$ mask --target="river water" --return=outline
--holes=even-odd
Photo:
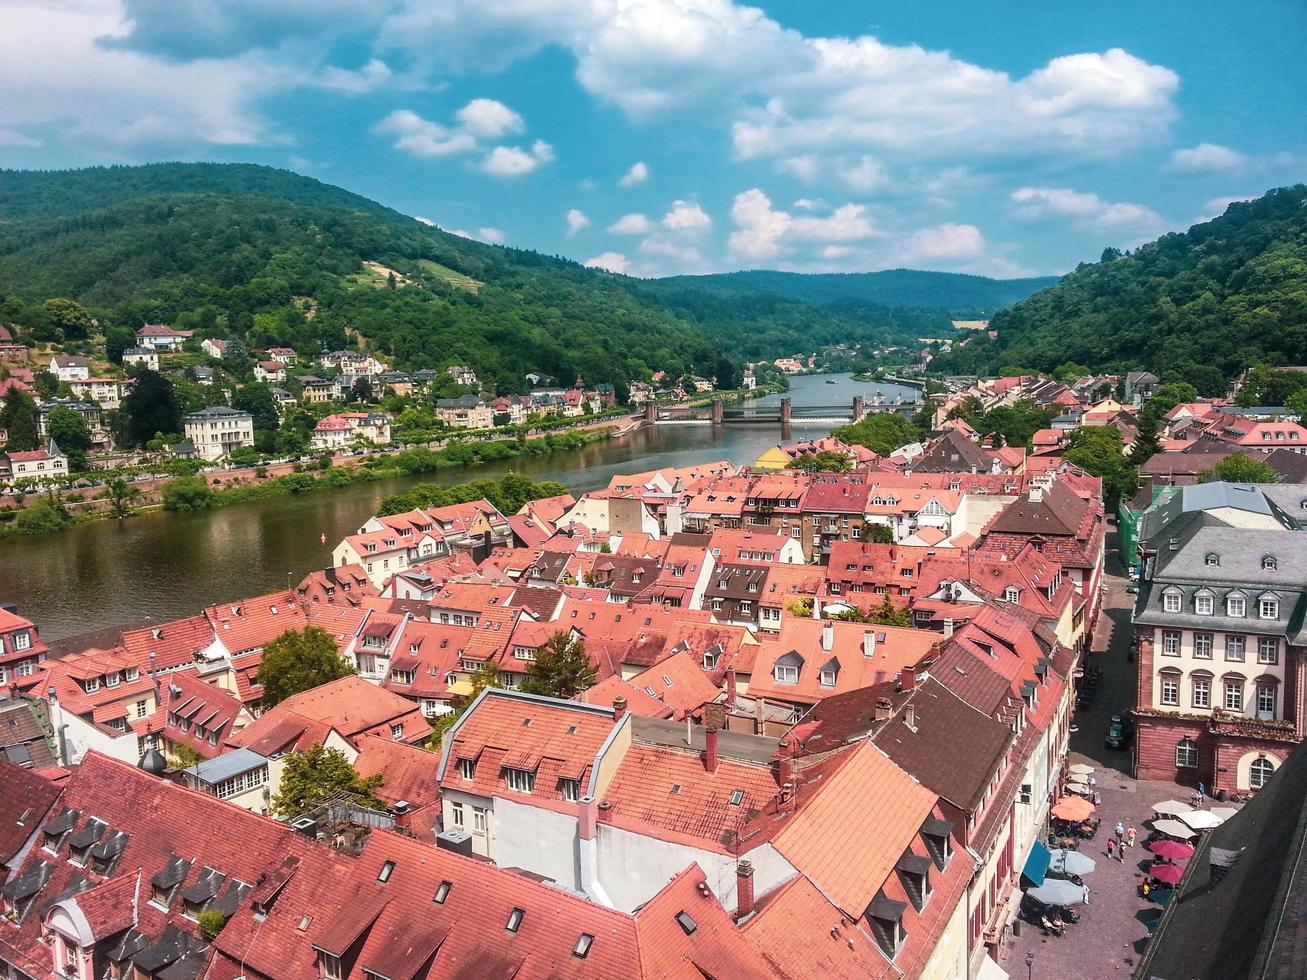
[[[741,464],[751,463],[765,450],[783,441],[779,425],[659,425],[575,450],[429,474],[250,502],[192,514],[150,512],[122,521],[106,520],[83,524],[49,536],[7,539],[0,543],[0,601],[16,603],[20,613],[36,622],[44,639],[52,640],[113,626],[174,619],[193,614],[204,606],[286,587],[312,569],[330,565],[330,548],[370,516],[383,498],[419,482],[454,483],[501,475],[510,469],[535,479],[560,481],[579,493],[606,485],[612,475],[726,459]],[[914,398],[913,389],[887,384],[858,383],[845,374],[794,377],[789,394],[795,406],[850,405],[854,395]],[[784,439],[792,441],[824,435],[831,426],[794,424]],[[776,403],[780,396],[771,395],[747,403],[762,406]]]

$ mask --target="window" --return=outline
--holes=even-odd
[[[582,933],[579,937],[573,949],[573,955],[582,959],[586,958],[593,942],[595,937],[592,934]]]
[[[113,689],[119,686],[121,682],[120,673],[115,671],[106,674],[104,678],[105,687],[109,689]]]
[[[30,633],[26,630],[22,630],[11,634],[12,643],[15,651],[22,651],[30,648],[31,644]]]
[[[1165,592],[1163,598],[1164,611],[1170,613],[1181,611],[1182,597],[1178,592]]]
[[[1179,632],[1167,631],[1163,633],[1162,654],[1170,656],[1178,656],[1180,653],[1181,634]]]
[[[486,809],[479,807],[473,807],[473,832],[485,834],[487,828],[486,813]]]
[[[323,980],[342,980],[343,974],[340,958],[323,950],[319,950],[319,964]]]
[[[404,734],[403,725],[401,724],[391,724],[390,729],[392,739],[397,740],[402,740]]]
[[[1008,586],[1004,592],[1004,601],[1011,603],[1016,603],[1019,598],[1019,591],[1016,587]]]
[[[94,693],[100,690],[100,680],[98,677],[87,679],[84,683],[84,688],[87,693]]]
[[[1274,685],[1265,684],[1257,686],[1256,703],[1259,718],[1270,719],[1274,717],[1276,706],[1276,690]]]
[[[682,930],[686,935],[693,935],[697,930],[697,924],[690,914],[685,911],[681,911],[676,914],[675,919]]]
[[[705,652],[703,656],[703,667],[707,670],[714,670],[717,664],[718,654],[711,652]]]
[[[461,759],[459,762],[460,775],[462,779],[471,781],[475,778],[477,763],[475,759]]]
[[[580,780],[565,778],[560,780],[560,787],[563,798],[569,802],[577,802],[580,797]]]
[[[833,688],[836,683],[836,672],[833,668],[823,669],[820,673],[820,683],[823,688]]]
[[[533,791],[535,780],[534,772],[506,767],[505,772],[506,782],[509,788],[519,792],[529,792]]]
[[[1250,768],[1250,788],[1256,790],[1262,788],[1274,773],[1276,767],[1269,759],[1260,758],[1253,761]]]
[[[26,677],[31,676],[35,673],[36,660],[26,660],[19,663],[16,669],[16,675],[19,677]]]
[[[1213,615],[1214,607],[1214,601],[1212,595],[1198,595],[1195,599],[1195,610],[1198,615]]]
[[[1198,764],[1198,756],[1197,743],[1191,739],[1183,739],[1177,744],[1175,756],[1176,766],[1182,768],[1195,768]]]
[[[1206,678],[1194,677],[1192,681],[1192,707],[1199,709],[1210,709],[1210,681]]]
[[[777,683],[786,684],[797,684],[798,678],[798,668],[794,666],[777,664],[775,667],[774,674]]]
[[[460,829],[464,827],[464,808],[462,802],[453,802],[451,805],[451,823]]]
[[[1228,617],[1241,618],[1246,615],[1246,598],[1239,596],[1231,596],[1226,599],[1227,613]]]
[[[1194,657],[1200,659],[1211,659],[1213,654],[1213,634],[1209,633],[1194,633],[1193,653]]]
[[[1227,711],[1243,711],[1243,681],[1227,680],[1224,684],[1224,706]]]
[[[434,904],[444,904],[449,894],[453,884],[447,880],[442,880],[433,897]]]
[[[1262,619],[1268,619],[1273,620],[1278,618],[1278,611],[1279,605],[1278,598],[1270,597],[1264,597],[1259,600],[1259,617]]]
[[[1263,557],[1261,566],[1263,570],[1274,571],[1277,567],[1277,559],[1270,555]]]
[[[1214,567],[1219,566],[1220,562],[1219,556],[1215,554],[1210,553],[1205,556],[1205,565],[1209,567]]]
[[[1245,658],[1245,643],[1246,639],[1243,635],[1231,634],[1227,634],[1226,639],[1226,646],[1225,659],[1229,661],[1242,662]]]
[[[739,806],[742,804],[745,794],[744,790],[740,789],[733,790],[729,800],[729,805],[734,806]]]
[[[1268,637],[1264,636],[1259,638],[1258,643],[1258,663],[1275,665],[1278,661],[1278,639],[1275,637]]]
[[[1165,706],[1178,706],[1179,702],[1179,677],[1176,675],[1163,675],[1161,679],[1161,704]]]
[[[524,911],[520,908],[514,907],[511,911],[506,924],[506,930],[510,932],[517,932],[521,924],[524,917]]]
[[[136,719],[141,719],[147,717],[147,710],[148,702],[145,700],[140,700],[135,703],[134,707]]]
[[[392,874],[395,867],[395,862],[388,860],[383,863],[377,877],[377,881],[384,884],[388,881]]]

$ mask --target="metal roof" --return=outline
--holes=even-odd
[[[183,771],[203,782],[212,785],[256,769],[267,764],[268,758],[248,748],[240,748],[202,762]]]

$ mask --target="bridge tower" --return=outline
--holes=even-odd
[[[789,397],[783,397],[780,402],[781,412],[781,421],[783,426],[789,426],[792,420],[792,399]]]
[[[712,402],[712,423],[715,425],[720,425],[724,423],[724,401],[720,398],[715,398]]]
[[[864,399],[862,395],[857,395],[853,397],[852,412],[852,421],[855,423],[862,419],[864,412]]]
[[[644,410],[644,422],[652,424],[658,421],[658,404],[652,400],[645,403]]]

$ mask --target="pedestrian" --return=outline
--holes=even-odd
[[[1149,897],[1151,890],[1151,886],[1149,881],[1145,880],[1142,885],[1142,894],[1145,899]]]
[[[1124,850],[1125,850],[1123,842],[1119,842],[1117,849],[1117,858],[1120,863],[1124,863]]]
[[[1083,891],[1083,901],[1086,906],[1090,903],[1090,892],[1089,887],[1086,883],[1082,885]]]
[[[1118,839],[1118,841],[1124,837],[1125,833],[1125,829],[1122,822],[1119,820],[1115,827],[1115,834]]]
[[[1111,838],[1109,838],[1106,843],[1106,853],[1109,860],[1111,860],[1113,856],[1113,852],[1115,841]]]
[[[1204,782],[1200,782],[1198,785],[1198,802],[1200,806],[1203,803],[1206,795]]]
[[[1128,828],[1126,840],[1127,840],[1127,845],[1131,847],[1135,846],[1137,835],[1137,830],[1132,826]]]

